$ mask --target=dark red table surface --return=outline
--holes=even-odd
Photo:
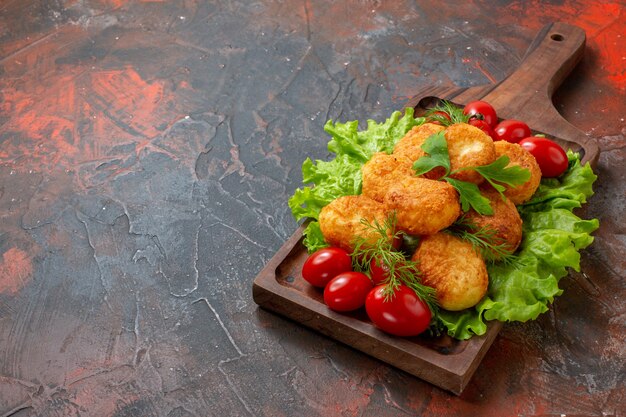
[[[625,213],[626,41],[623,1],[526,1],[412,2],[246,1],[5,0],[0,3],[0,416],[215,416],[582,415],[623,415],[626,409],[625,290],[626,262]],[[584,59],[555,95],[555,106],[573,124],[598,141],[601,149],[595,193],[583,215],[601,219],[594,244],[582,253],[582,270],[560,281],[565,293],[537,321],[506,325],[460,398],[287,320],[257,308],[251,297],[252,279],[297,227],[286,202],[301,180],[300,165],[306,157],[327,158],[325,120],[384,119],[426,84],[480,85],[502,80],[516,68],[533,38],[544,25],[555,20],[577,25],[588,33]]]

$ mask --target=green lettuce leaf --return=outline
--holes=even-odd
[[[314,252],[317,250],[328,246],[320,229],[319,222],[315,221],[311,221],[304,230],[303,233],[304,238],[303,243],[310,253]]]
[[[339,195],[354,195],[360,193],[361,185],[361,176],[360,169],[361,163],[348,155],[339,155],[334,159],[328,162],[319,160],[314,163],[311,159],[307,158],[302,165],[303,182],[315,184],[315,187],[305,187],[297,189],[288,202],[290,208],[297,221],[306,218],[317,219],[321,209]]]
[[[324,127],[325,131],[333,137],[328,144],[328,150],[337,155],[347,155],[363,163],[367,162],[375,152],[391,152],[396,142],[408,132],[411,128],[424,122],[423,118],[414,118],[414,112],[412,108],[407,108],[404,115],[396,110],[384,123],[378,123],[373,120],[368,120],[366,130],[358,130],[358,121],[352,121],[344,123],[335,123],[328,121]]]
[[[569,169],[559,178],[543,179],[536,193],[530,201],[518,207],[523,223],[523,237],[515,262],[507,264],[492,264],[488,268],[490,282],[487,295],[476,307],[459,312],[440,311],[440,321],[452,337],[465,339],[486,333],[486,321],[493,320],[523,322],[537,318],[562,292],[558,285],[560,279],[567,275],[569,268],[579,271],[580,267],[580,251],[594,242],[591,233],[599,227],[598,219],[583,220],[572,211],[584,204],[593,193],[592,186],[597,177],[589,165],[582,166],[576,154],[568,151]],[[376,151],[391,152],[396,142],[412,128],[424,122],[423,118],[414,118],[413,109],[408,108],[405,113],[395,112],[383,124],[370,120],[365,130],[358,130],[358,122],[336,123],[329,121],[324,128],[332,137],[327,148],[335,157],[328,161],[306,159],[302,167],[304,187],[296,190],[288,205],[297,221],[309,219],[304,232],[304,243],[310,253],[326,245],[317,221],[320,210],[332,200],[343,195],[355,195],[361,192],[361,167]]]
[[[536,319],[538,315],[548,310],[548,305],[563,292],[558,286],[559,280],[567,275],[567,267],[579,271],[580,267],[580,251],[594,242],[591,233],[599,227],[598,219],[583,220],[571,211],[583,203],[593,194],[592,185],[597,177],[588,164],[582,167],[576,154],[568,152],[570,163],[567,173],[557,179],[543,179],[534,197],[528,202],[518,207],[523,223],[523,239],[517,254],[517,261],[509,265],[498,264],[490,265],[488,269],[490,282],[487,296],[473,309],[456,313],[447,313],[444,322],[451,336],[464,340],[475,334],[481,335],[485,331],[475,324],[477,320],[524,321]]]
[[[481,335],[485,333],[487,329],[487,326],[482,317],[473,310],[467,310],[460,312],[452,312],[440,309],[439,312],[439,316],[440,322],[444,325],[447,330],[447,332],[451,337],[462,340],[470,338],[474,335]]]
[[[328,161],[306,159],[302,166],[303,184],[311,184],[297,189],[289,200],[288,204],[296,221],[311,219],[304,231],[304,243],[310,253],[326,246],[317,221],[321,209],[337,197],[360,194],[362,181],[361,167],[376,152],[391,152],[395,144],[413,127],[424,123],[424,118],[415,118],[413,108],[407,108],[404,114],[395,111],[383,124],[368,119],[367,129],[359,130],[357,121],[342,123],[327,122],[324,128],[332,137],[328,144],[328,150],[336,156]]]
[[[588,164],[582,167],[577,155],[568,150],[569,165],[567,173],[559,178],[550,178],[542,179],[541,184],[531,200],[523,204],[519,209],[525,212],[534,211],[542,211],[552,208],[562,208],[571,209],[579,207],[586,202],[589,197],[593,194],[592,186],[597,178]]]

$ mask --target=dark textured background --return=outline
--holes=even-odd
[[[215,416],[578,415],[623,415],[626,408],[625,369],[625,178],[626,56],[623,1],[416,1],[247,1],[5,0],[0,2],[0,416]],[[561,281],[565,291],[550,311],[531,323],[506,325],[462,396],[456,397],[298,325],[257,308],[251,297],[252,279],[297,227],[285,202],[301,181],[300,164],[306,157],[325,158],[327,137],[322,128],[326,120],[383,119],[426,84],[480,85],[502,80],[515,69],[540,27],[555,20],[575,24],[587,31],[585,58],[555,96],[555,105],[570,122],[597,139],[601,147],[596,192],[584,215],[602,220],[593,245],[582,254],[583,271]]]

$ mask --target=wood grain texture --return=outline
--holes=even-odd
[[[364,0],[357,2],[281,0],[248,1],[4,0],[0,6],[0,416],[154,417],[245,416],[399,416],[619,415],[626,407],[623,364],[626,359],[624,281],[626,274],[624,213],[626,143],[623,4],[601,0],[489,0],[393,1]],[[581,217],[601,219],[594,243],[581,254],[581,268],[559,282],[564,292],[545,314],[531,322],[504,326],[460,397],[301,325],[260,308],[252,300],[252,280],[298,227],[285,203],[302,181],[300,167],[305,158],[327,159],[325,121],[383,120],[427,86],[458,86],[464,90],[498,83],[516,70],[538,31],[554,20],[582,27],[587,34],[583,59],[552,97],[559,113],[600,145],[595,192]]]
[[[555,140],[567,149],[571,149],[580,153],[583,163],[590,162],[594,167],[599,157],[599,148],[596,140],[586,135],[564,119],[554,107],[553,96],[555,91],[583,58],[586,37],[582,29],[575,26],[557,22],[545,26],[532,43],[523,60],[515,71],[500,83],[490,85],[467,88],[446,87],[427,88],[417,94],[406,104],[419,109],[431,104],[429,97],[445,99],[463,105],[475,100],[483,100],[493,105],[500,119],[515,119],[525,121],[535,133],[542,133]]]
[[[302,242],[302,225],[281,248],[254,280],[253,295],[255,302],[266,309],[279,313],[348,345],[456,394],[461,394],[502,326],[500,322],[491,322],[485,335],[462,342],[449,339],[445,342],[437,340],[426,343],[419,338],[408,339],[389,336],[376,329],[366,316],[356,317],[335,313],[326,307],[320,294],[302,279],[301,270],[307,254]],[[493,104],[501,118],[513,118],[526,121],[536,133],[547,134],[565,147],[581,153],[584,162],[597,163],[599,151],[597,146],[563,119],[553,107],[552,94],[582,58],[585,38],[583,29],[557,22],[540,31],[519,68],[501,83],[491,86],[484,86],[465,89],[457,88],[427,87],[408,102],[407,106],[414,107],[420,115],[442,98],[463,105],[473,100],[481,99]],[[437,348],[442,342],[448,346],[446,354]]]
[[[302,225],[281,248],[254,280],[253,287],[253,300],[262,307],[278,313],[374,357],[397,367],[411,374],[456,394],[460,394],[468,383],[477,367],[502,326],[500,322],[491,322],[485,335],[461,342],[446,336],[435,338],[424,337],[400,338],[388,335],[375,328],[362,311],[349,314],[341,314],[329,310],[324,303],[321,291],[310,286],[301,276],[302,267],[308,255],[302,243]]]

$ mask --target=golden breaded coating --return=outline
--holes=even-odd
[[[445,129],[443,126],[432,123],[426,123],[414,127],[402,138],[397,142],[394,148],[393,153],[397,155],[403,155],[412,161],[415,161],[426,154],[421,148],[421,147],[426,139],[435,133],[436,133]]]
[[[508,199],[512,201],[516,206],[529,200],[535,192],[539,185],[541,178],[541,171],[537,162],[533,155],[521,146],[517,144],[504,141],[495,141],[495,147],[497,158],[503,155],[509,156],[510,162],[508,166],[516,165],[529,170],[531,174],[530,179],[525,183],[515,187],[504,186],[508,188],[504,193]]]
[[[421,272],[422,283],[436,289],[437,301],[442,308],[452,311],[459,311],[476,305],[486,294],[488,287],[488,276],[485,263],[481,256],[476,252],[471,244],[447,233],[441,233],[423,237],[417,250],[412,257],[413,261],[419,262],[419,268]]]
[[[482,215],[471,209],[464,216],[464,220],[473,225],[472,230],[479,230],[483,228],[491,230],[495,233],[493,237],[495,245],[505,244],[507,250],[511,253],[515,252],[521,241],[522,237],[522,220],[514,204],[509,199],[502,199],[501,195],[494,189],[488,190],[481,190],[482,195],[489,199],[490,204],[494,211],[494,215]]]
[[[354,196],[343,196],[334,200],[324,207],[321,211],[318,219],[322,233],[327,243],[331,245],[340,247],[351,253],[354,248],[356,238],[361,237],[373,243],[381,237],[376,231],[362,224],[360,220],[365,219],[372,225],[377,221],[382,225],[387,218],[388,212],[383,204],[362,195],[356,195]],[[389,239],[391,240],[395,231],[389,231]]]
[[[375,200],[382,202],[390,186],[398,181],[398,176],[405,177],[410,176],[414,176],[415,172],[412,168],[412,161],[402,155],[391,155],[381,152],[374,154],[368,162],[364,164],[361,170],[362,174],[362,194]]]
[[[457,219],[461,212],[457,191],[447,182],[433,180],[417,177],[404,177],[394,184],[390,184],[390,188],[385,196],[384,202],[388,209],[396,211],[397,228],[411,235],[424,235],[433,234],[449,226]]]
[[[428,137],[445,129],[445,127],[434,123],[425,123],[414,127],[402,138],[396,143],[393,152],[394,155],[401,155],[413,162],[426,154],[421,147]],[[445,169],[438,167],[423,175],[423,177],[431,179],[438,179],[445,174]]]
[[[465,167],[488,165],[496,160],[496,153],[494,143],[491,137],[479,128],[465,123],[459,123],[449,126],[445,131],[445,137],[447,142],[451,168],[452,171]],[[466,170],[453,175],[450,177],[460,180],[479,184],[484,181],[483,177],[474,170]]]
[[[425,124],[415,127],[404,136],[396,145],[393,153],[397,155],[403,155],[414,161],[425,155],[424,151],[421,147],[428,137],[445,129],[445,136],[448,146],[451,170],[454,170],[465,167],[486,165],[492,163],[496,158],[494,143],[490,136],[478,128],[465,123],[457,123],[446,128],[442,126],[430,123]],[[454,174],[452,178],[479,184],[483,182],[484,178],[472,169]],[[445,172],[441,167],[424,174],[424,178],[439,179]]]

